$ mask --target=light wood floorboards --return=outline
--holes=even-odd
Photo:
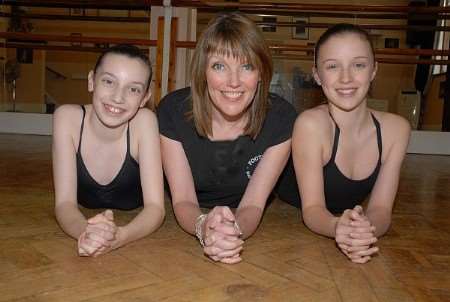
[[[336,248],[332,240],[315,235],[304,226],[296,209],[277,200],[269,207],[256,234],[246,242],[242,263],[235,265],[221,265],[204,258],[196,240],[182,231],[176,223],[170,205],[166,204],[167,216],[163,226],[151,236],[104,256],[96,258],[81,258],[76,255],[76,242],[65,235],[57,225],[53,212],[53,193],[51,175],[51,138],[46,136],[2,135],[0,142],[0,301],[210,301],[415,301],[450,301],[450,157],[415,155],[408,155],[404,164],[391,229],[379,242],[380,252],[371,262],[361,265],[351,263]],[[120,222],[127,222],[136,212],[115,212]]]

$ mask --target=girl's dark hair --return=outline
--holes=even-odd
[[[373,57],[375,57],[375,53],[374,48],[369,36],[368,32],[358,25],[345,23],[339,23],[327,29],[320,37],[315,46],[314,59],[314,67],[317,67],[318,56],[321,46],[332,37],[342,34],[349,33],[353,33],[359,35],[362,39],[367,41],[370,47]]]
[[[98,58],[94,68],[94,75],[97,70],[102,63],[105,56],[109,54],[117,54],[126,56],[130,58],[135,58],[140,60],[148,67],[149,71],[149,78],[148,76],[146,91],[148,91],[151,82],[152,74],[152,67],[150,61],[147,56],[143,53],[141,49],[133,45],[125,44],[118,44],[105,50]]]

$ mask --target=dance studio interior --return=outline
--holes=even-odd
[[[0,301],[326,301],[426,301],[439,302],[450,301],[450,60],[450,5],[448,0],[275,0],[162,0],[2,0],[0,6],[0,205]],[[273,58],[273,74],[269,89],[293,105],[298,114],[328,101],[312,75],[315,45],[321,34],[335,23],[359,24],[369,34],[378,64],[377,75],[370,85],[367,104],[371,109],[398,114],[411,123],[411,137],[401,169],[389,231],[375,243],[379,250],[366,264],[353,263],[337,248],[334,239],[314,233],[304,224],[301,210],[275,198],[267,205],[257,230],[246,242],[241,253],[242,261],[236,264],[224,264],[206,257],[198,241],[179,226],[167,191],[165,197],[165,217],[161,226],[150,235],[98,257],[80,257],[77,252],[77,242],[62,230],[55,217],[55,198],[52,167],[52,115],[63,104],[89,104],[92,96],[88,89],[88,74],[102,51],[116,44],[133,44],[149,56],[152,66],[151,99],[145,106],[155,111],[161,99],[170,92],[190,85],[191,58],[198,38],[212,17],[226,11],[239,11],[257,24],[268,44]],[[118,211],[113,213],[118,225],[128,223],[140,210]],[[88,218],[99,211],[80,207],[80,211]]]

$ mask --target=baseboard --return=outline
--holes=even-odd
[[[0,112],[0,132],[5,133],[26,134],[47,135],[51,135],[52,131],[52,114],[21,113],[6,112]],[[410,141],[407,152],[410,153],[425,154],[450,155],[450,132],[428,131],[412,131]]]
[[[426,154],[446,155],[450,155],[450,132],[428,131],[412,131],[410,141],[407,152],[409,153]]]
[[[34,113],[3,112],[0,112],[0,132],[4,133],[25,134],[48,135],[52,134],[52,114]]]

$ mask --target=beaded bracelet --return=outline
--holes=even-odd
[[[201,214],[196,218],[195,229],[195,234],[199,241],[202,247],[206,246],[205,245],[203,238],[202,226],[207,216],[207,214]]]

